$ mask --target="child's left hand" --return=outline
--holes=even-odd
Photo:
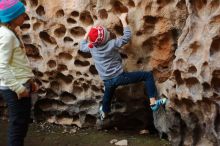
[[[36,82],[32,82],[31,85],[32,92],[35,92],[39,90],[39,86]]]
[[[86,33],[84,37],[84,40],[88,40],[88,36],[89,32],[93,26],[88,26],[86,29]]]

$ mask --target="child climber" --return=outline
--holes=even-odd
[[[135,83],[143,81],[145,82],[145,88],[150,99],[150,105],[152,110],[154,111],[158,110],[160,106],[166,104],[166,97],[158,100],[155,99],[157,93],[152,73],[150,72],[145,72],[141,71],[135,72],[127,72],[123,71],[122,63],[122,59],[119,52],[120,47],[128,43],[131,38],[131,31],[127,24],[126,19],[127,13],[124,13],[119,17],[121,21],[124,28],[124,32],[123,36],[115,39],[110,39],[110,32],[107,31],[107,29],[101,26],[93,27],[87,33],[84,38],[80,44],[80,50],[84,52],[90,52],[94,61],[97,70],[99,75],[104,82],[104,86],[105,88],[102,105],[100,107],[99,112],[101,120],[104,120],[110,111],[111,100],[115,90],[118,86],[125,85],[132,83]]]
[[[9,116],[8,144],[10,146],[24,146],[24,139],[28,130],[28,126],[30,121],[31,103],[30,93],[35,91],[37,86],[31,80],[34,76],[25,52],[21,45],[19,39],[14,31],[17,26],[21,26],[26,18],[25,9],[24,5],[18,0],[0,0],[0,95],[6,102],[8,106]]]

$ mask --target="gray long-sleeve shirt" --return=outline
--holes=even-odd
[[[119,37],[120,38],[113,39],[109,41],[105,44],[101,46],[93,47],[92,49],[88,48],[88,43],[86,40],[82,40],[80,44],[80,50],[83,52],[90,52],[94,61],[95,65],[96,68],[102,80],[105,80],[113,78],[119,75],[123,72],[122,62],[122,58],[121,57],[118,49],[124,45],[127,44],[131,37],[131,31],[129,27],[125,27],[123,36]]]

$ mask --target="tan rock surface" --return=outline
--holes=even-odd
[[[79,42],[83,37],[88,27],[92,25],[104,25],[119,37],[123,31],[122,25],[117,16],[123,12],[128,12],[128,22],[132,30],[132,39],[128,45],[121,49],[121,53],[126,71],[147,70],[153,70],[157,83],[159,95],[167,97],[170,99],[165,111],[162,109],[154,114],[156,129],[157,127],[161,133],[166,132],[174,145],[202,145],[203,142],[209,145],[219,142],[220,130],[219,96],[220,88],[219,74],[220,40],[219,32],[220,14],[220,2],[216,0],[117,0],[58,0],[54,1],[44,0],[29,0],[25,2],[30,9],[29,18],[19,30],[20,35],[24,43],[35,74],[39,81],[41,88],[38,94],[38,99],[35,105],[35,119],[59,124],[76,125],[80,127],[95,125],[97,110],[103,94],[103,84],[98,76],[93,64],[91,56],[85,53],[79,52]],[[152,121],[151,112],[144,101],[146,98],[143,91],[143,84],[136,84],[128,86],[117,88],[112,108],[113,112],[110,125],[123,128],[130,127],[144,129],[151,126]]]

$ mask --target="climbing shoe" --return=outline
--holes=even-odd
[[[157,111],[160,107],[161,106],[165,105],[167,101],[167,98],[163,98],[156,100],[155,104],[151,105],[152,112],[153,111]]]
[[[99,108],[99,117],[101,121],[102,119],[102,121],[106,118],[107,114],[108,113],[103,112],[103,109],[102,104]]]

